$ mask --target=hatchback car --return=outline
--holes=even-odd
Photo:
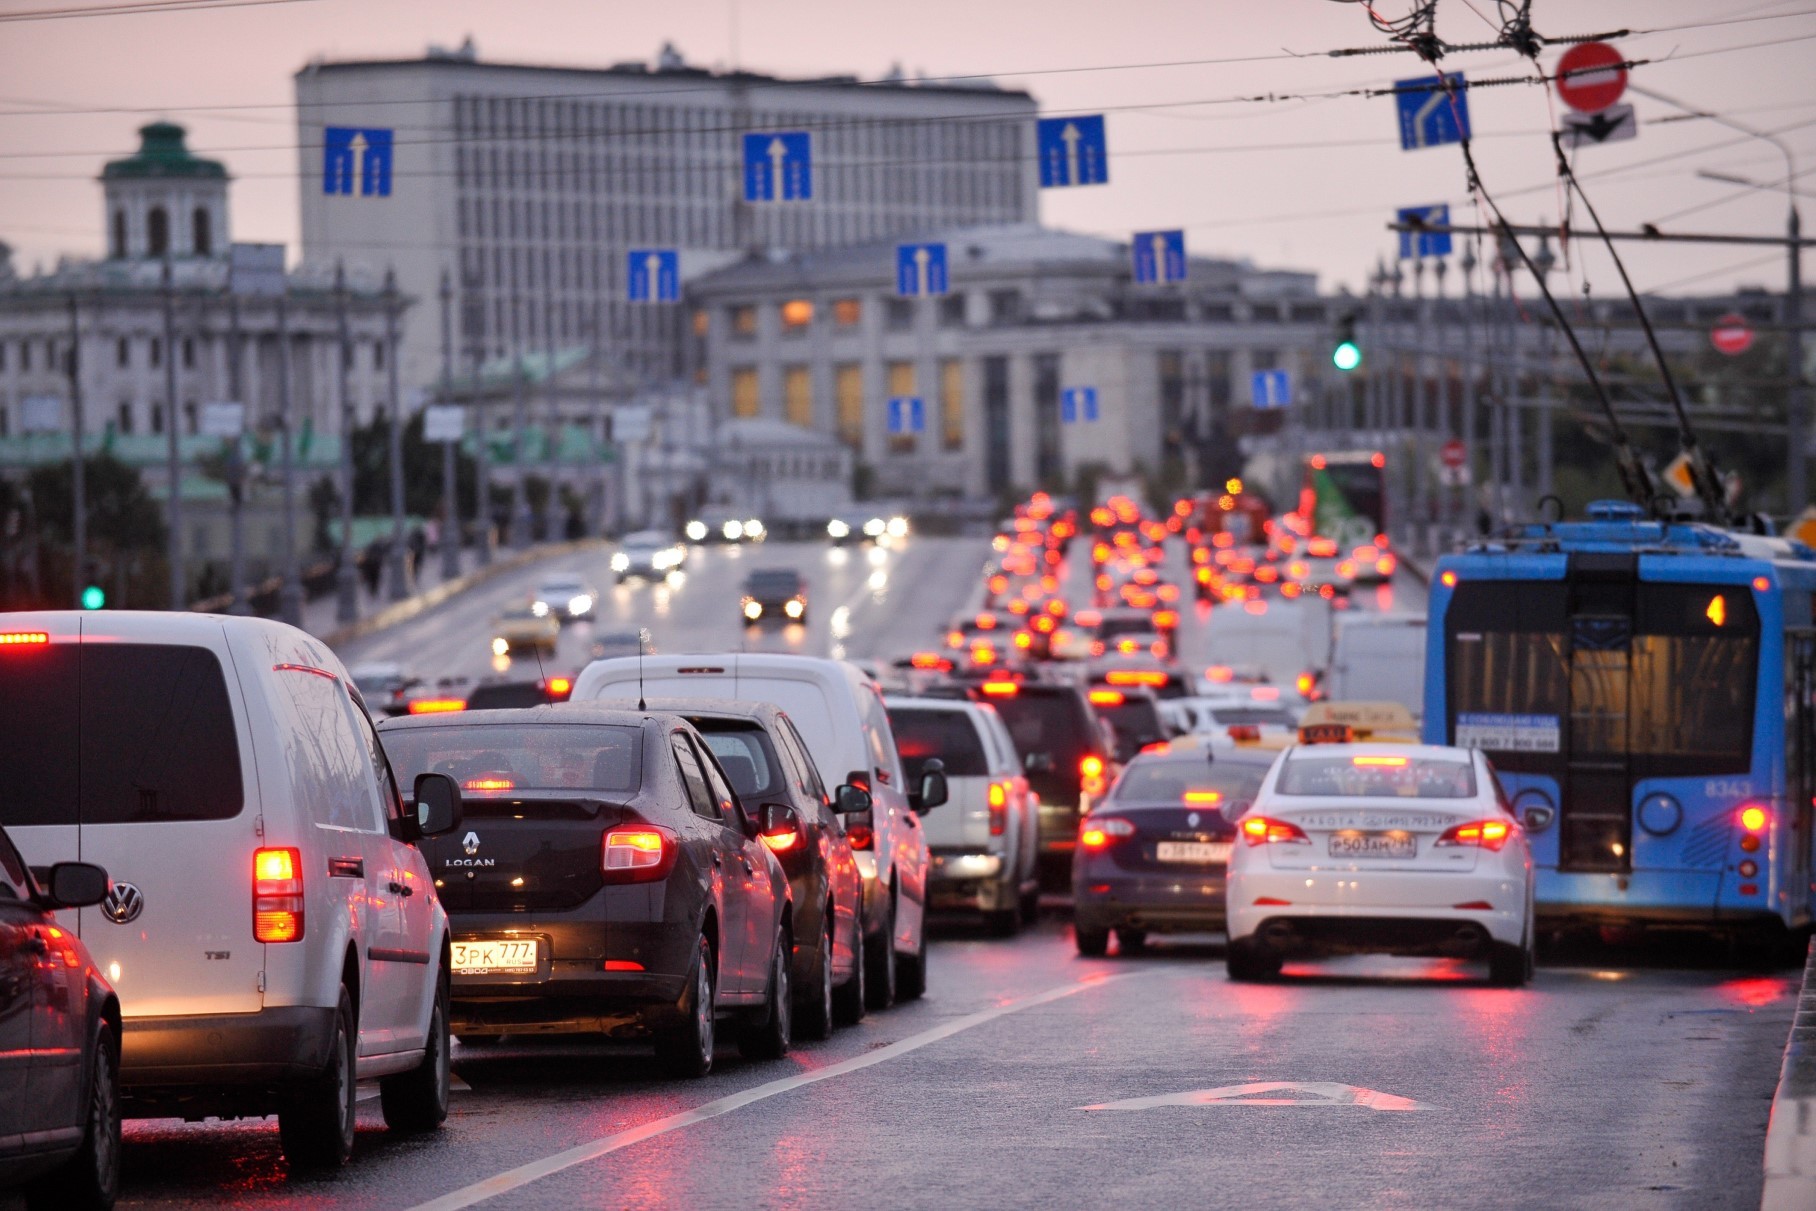
[[[405,777],[440,772],[461,785],[466,824],[458,833],[427,847],[426,857],[452,925],[451,1028],[460,1039],[516,1034],[595,1033],[652,1040],[662,1064],[675,1075],[701,1076],[711,1068],[718,1020],[734,1018],[745,1054],[771,1058],[787,1052],[792,1036],[791,953],[794,917],[787,880],[763,838],[793,827],[779,813],[746,811],[697,731],[674,715],[568,705],[391,719],[384,726],[385,747]]]
[[[1223,931],[1226,925],[1225,878],[1236,830],[1226,813],[1243,809],[1255,796],[1275,754],[1202,744],[1181,743],[1176,749],[1136,756],[1103,800],[1081,822],[1073,875],[1075,942],[1081,955],[1104,955],[1112,931],[1123,954],[1138,952],[1152,933]]]
[[[1240,817],[1228,874],[1228,970],[1232,979],[1270,978],[1287,958],[1369,953],[1487,959],[1491,983],[1515,987],[1530,979],[1534,960],[1532,863],[1527,841],[1486,759],[1478,750],[1402,744],[1295,745],[1278,756],[1251,808]]]

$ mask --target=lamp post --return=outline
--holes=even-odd
[[[1552,424],[1551,376],[1552,331],[1549,325],[1541,329],[1539,357],[1540,361],[1537,426],[1537,458],[1536,489],[1541,499],[1552,494],[1554,460]],[[1557,263],[1548,237],[1541,235],[1539,245],[1532,257],[1532,264],[1542,285]]]

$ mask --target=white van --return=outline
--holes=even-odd
[[[1330,701],[1394,701],[1406,706],[1416,719],[1423,711],[1427,624],[1425,615],[1405,613],[1348,613],[1337,617],[1329,671],[1323,688]]]
[[[74,926],[118,993],[124,1018],[121,1075],[126,1113],[140,1117],[278,1116],[283,1149],[294,1167],[337,1166],[352,1151],[356,1079],[382,1077],[383,1110],[392,1128],[418,1130],[439,1126],[448,1104],[447,921],[416,840],[458,823],[458,789],[444,775],[418,781],[415,812],[406,809],[357,689],[328,647],[298,629],[259,619],[178,613],[62,611],[0,615],[0,819],[33,866],[78,859],[105,865],[115,882],[106,900],[75,915]]]
[[[578,675],[572,701],[705,697],[774,703],[790,715],[826,785],[839,787],[838,800],[847,800],[846,786],[861,786],[869,792],[870,810],[847,816],[847,833],[864,879],[867,997],[872,1008],[885,1008],[898,997],[920,997],[926,986],[926,939],[923,927],[930,856],[918,815],[944,801],[944,777],[937,777],[938,794],[924,794],[931,786],[908,788],[879,687],[871,678],[849,662],[786,654],[743,654],[616,657],[593,661]]]

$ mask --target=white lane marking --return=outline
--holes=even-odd
[[[763,1084],[691,1109],[571,1148],[456,1190],[410,1209],[414,1211],[457,1211],[520,1188],[535,1181],[647,1140],[717,1117],[806,1086],[866,1068],[906,1054],[1013,1013],[1046,1004],[1118,981],[1156,973],[1151,971],[1097,976],[970,1014],[905,1039],[818,1070]]]
[[[1411,1111],[1433,1109],[1428,1105],[1405,1097],[1339,1083],[1309,1082],[1257,1082],[1078,1107],[1082,1110],[1142,1110],[1173,1106],[1247,1106],[1360,1107],[1378,1111]]]

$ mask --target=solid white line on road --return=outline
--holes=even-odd
[[[496,1175],[417,1206],[411,1211],[456,1211],[512,1191],[543,1178],[644,1141],[721,1116],[784,1093],[893,1059],[1005,1016],[1065,998],[1117,981],[1156,974],[1155,970],[1096,976],[960,1017],[916,1035],[820,1069],[771,1082],[595,1140]]]

